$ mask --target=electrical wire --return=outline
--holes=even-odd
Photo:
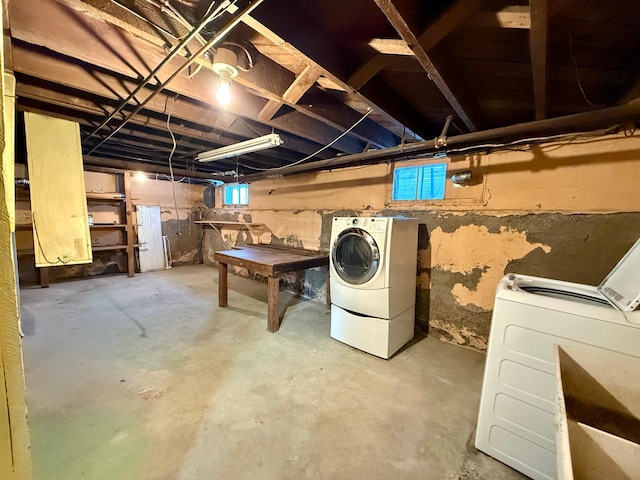
[[[172,105],[167,114],[167,118],[166,125],[171,137],[173,144],[173,146],[168,158],[169,169],[175,210],[178,224],[177,235],[181,235],[180,215],[178,209],[175,181],[173,171],[172,162],[172,158],[177,146],[177,142],[173,133],[170,126],[170,122],[173,105]],[[175,104],[177,100],[177,96],[173,98]]]
[[[242,45],[241,44],[229,41],[225,41],[222,45],[231,45],[239,48],[244,51],[245,55],[246,55],[248,64],[248,68],[245,68],[241,66],[237,65],[236,66],[240,71],[246,72],[250,71],[254,66],[252,57],[250,53],[247,48],[246,48]]]
[[[372,111],[372,109],[368,108],[366,113],[357,121],[350,127],[328,144],[322,147],[315,152],[297,161],[283,166],[267,168],[261,168],[253,167],[243,164],[239,164],[246,168],[259,171],[270,171],[279,170],[297,165],[302,163],[312,158],[323,151],[330,147],[342,138],[349,133],[358,125],[367,118]]]
[[[210,22],[224,13],[230,2],[224,2],[222,6],[203,18],[197,27],[196,26],[182,42],[174,47],[169,54],[162,61],[129,95],[112,114],[88,135],[83,141],[84,143],[107,124],[116,114],[120,112],[137,93],[154,78],[158,71],[172,59],[187,42],[189,38],[194,36]],[[240,20],[242,12],[222,30],[219,32],[200,49],[177,70],[165,80],[143,101],[114,129],[99,143],[88,152],[89,155],[118,132],[134,116],[145,107],[148,102],[158,93],[163,89],[176,77],[192,64],[195,59],[216,44],[228,30],[234,27]],[[262,0],[257,0],[252,4],[245,8],[243,12],[248,13],[254,9],[260,4]]]
[[[584,99],[589,105],[595,108],[601,108],[607,105],[605,104],[595,104],[589,100],[582,85],[581,79],[580,78],[579,69],[573,50],[572,36],[570,32],[569,35],[570,53],[575,68],[578,85]]]
[[[592,142],[594,137],[600,137],[612,132],[613,128],[588,132],[581,132],[570,134],[562,134],[538,137],[533,137],[512,141],[514,142],[501,143],[485,144],[446,150],[447,154],[463,153],[474,150],[499,149],[514,150],[512,147],[516,147],[522,145],[534,143],[540,143],[552,140],[562,140],[573,139],[567,142],[564,142],[561,146],[567,145],[580,138],[585,139],[584,143]],[[553,147],[558,145],[550,144],[545,147]]]

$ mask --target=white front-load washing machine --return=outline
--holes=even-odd
[[[331,297],[331,337],[367,352],[387,359],[414,336],[418,226],[417,219],[398,217],[334,217],[331,232],[330,281]]]
[[[556,386],[555,345],[589,345],[640,357],[640,311],[636,310],[640,301],[640,239],[598,287],[516,274],[507,275],[498,284],[494,306],[481,397],[475,447],[536,480],[551,480],[557,478],[555,432]]]

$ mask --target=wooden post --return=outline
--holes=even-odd
[[[127,269],[128,276],[132,278],[135,274],[135,265],[134,238],[133,217],[132,210],[133,208],[131,196],[131,171],[123,171],[124,179],[123,177],[125,200],[125,212],[126,234]]]
[[[280,329],[280,324],[278,310],[279,279],[277,276],[268,276],[268,331],[272,333],[276,332]]]
[[[39,283],[42,289],[43,288],[48,288],[49,286],[49,267],[39,267],[38,269],[39,279]]]
[[[219,276],[218,280],[219,286],[219,307],[226,307],[228,304],[228,287],[227,283],[228,273],[228,268],[226,264],[219,262],[218,266]]]

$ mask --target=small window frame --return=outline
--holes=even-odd
[[[223,187],[222,198],[223,196],[223,205],[227,207],[247,207],[249,204],[249,184],[237,183],[233,184],[225,184]]]
[[[433,162],[404,166],[395,166],[392,175],[391,202],[439,202],[445,200],[448,163],[444,162]],[[430,191],[426,191],[427,187]]]

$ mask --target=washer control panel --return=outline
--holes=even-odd
[[[349,227],[360,228],[370,232],[382,232],[386,231],[387,224],[391,219],[387,217],[334,217],[333,223],[345,228]]]

